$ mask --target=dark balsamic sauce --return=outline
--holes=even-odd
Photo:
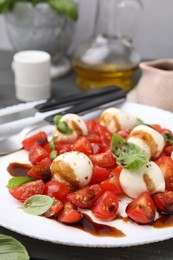
[[[103,237],[107,236],[112,237],[125,237],[126,235],[120,230],[114,227],[104,224],[100,224],[93,221],[87,214],[83,214],[83,219],[79,222],[70,226],[72,226],[86,232],[91,234],[95,236]]]
[[[173,215],[166,215],[160,214],[159,218],[155,220],[154,225],[153,223],[153,227],[158,228],[160,228],[173,227]]]
[[[28,176],[28,174],[27,174],[29,170],[30,170],[32,166],[28,164],[25,164],[13,162],[14,163],[10,163],[7,168],[7,170],[11,176],[15,177],[22,176]]]

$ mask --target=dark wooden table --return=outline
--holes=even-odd
[[[6,229],[0,226],[0,233],[12,236],[19,240],[26,248],[31,258],[31,259],[48,260],[89,260],[93,259],[97,260],[112,260],[117,259],[124,260],[128,259],[135,260],[142,260],[146,259],[153,260],[173,260],[173,239],[165,240],[165,241],[138,246],[118,248],[90,248],[61,245],[30,238],[31,237],[24,236]],[[13,74],[11,70],[11,63],[13,54],[9,52],[0,51],[0,108],[20,103],[15,97],[14,85],[14,81]],[[54,81],[52,85],[52,95],[54,98],[62,96],[76,93],[80,91],[75,84],[75,75],[72,73],[64,78]],[[13,218],[13,214],[11,211],[11,215]]]

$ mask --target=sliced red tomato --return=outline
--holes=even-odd
[[[93,153],[93,152],[91,144],[86,137],[82,136],[83,137],[79,137],[74,143],[74,145],[73,143],[71,147],[72,149],[72,150],[81,152],[87,155],[89,155]]]
[[[152,198],[148,192],[143,192],[135,199],[131,202],[130,202],[126,208],[126,212],[129,218],[130,219],[135,222],[139,224],[148,224],[153,222],[155,217],[155,206],[154,202]]]
[[[97,184],[95,183],[100,183],[108,178],[110,174],[110,171],[105,168],[101,167],[96,165],[97,166],[94,166],[92,178],[90,182],[90,185]]]
[[[87,186],[78,190],[67,195],[67,199],[72,203],[78,207],[81,208],[85,209],[89,209],[91,208],[102,193],[102,191],[99,185],[100,184],[94,184],[96,185]]]
[[[112,155],[111,151],[109,150],[107,151],[106,152],[92,155],[89,156],[90,158],[93,163],[93,164],[98,165],[98,166],[107,168],[111,167],[115,167],[116,165],[116,161],[114,157]]]
[[[162,155],[159,159],[155,161],[161,169],[165,180],[166,185],[166,189],[169,191],[173,191],[173,161],[170,157]]]
[[[98,120],[91,120],[86,123],[87,125],[88,131],[90,136],[91,135],[97,135],[97,141],[98,139],[100,144],[101,142],[102,146],[106,146],[110,144],[110,141],[112,137],[112,133],[109,131],[107,127],[101,125]],[[98,141],[97,142],[98,144]]]
[[[61,212],[60,211],[63,207],[63,203],[59,200],[54,200],[53,204],[49,210],[43,215],[48,218],[55,216],[57,213]]]
[[[171,156],[171,154],[173,150],[173,145],[172,145],[168,142],[166,142],[166,143],[163,150],[163,154],[167,156]]]
[[[35,143],[30,149],[28,154],[30,162],[33,164],[37,164],[37,163],[42,161],[44,158],[49,157],[49,155],[44,148],[42,148],[39,144]]]
[[[44,194],[61,201],[64,202],[67,200],[67,194],[68,194],[70,189],[69,188],[65,183],[55,180],[52,180],[48,181],[45,185],[44,192],[43,192]]]
[[[117,166],[111,173],[108,179],[100,183],[100,186],[103,191],[108,191],[106,190],[112,191],[116,193],[116,195],[122,195],[124,193],[122,189],[120,184],[119,179],[120,174],[123,167],[119,166]]]
[[[72,150],[71,147],[71,143],[64,142],[60,141],[55,141],[55,148],[54,149],[58,152],[56,153],[60,154],[71,151]]]
[[[65,224],[70,224],[75,223],[80,221],[83,217],[82,213],[77,209],[75,207],[72,203],[68,202],[67,201],[64,205],[64,208],[59,212],[57,216],[57,220]]]
[[[173,214],[173,191],[165,191],[165,192],[154,194],[153,197],[154,201],[159,212],[166,214]]]
[[[40,132],[28,137],[29,138],[25,138],[22,142],[22,144],[24,148],[25,149],[29,151],[35,143],[36,143],[40,145],[45,145],[47,142],[48,144],[47,135],[44,131],[42,131]]]
[[[151,124],[152,129],[153,128],[160,133],[162,132],[162,127],[158,124]]]
[[[46,144],[42,146],[47,153],[50,154],[52,150],[51,151],[50,145],[51,144],[47,143]]]
[[[32,167],[28,172],[28,175],[31,177],[38,179],[49,179],[51,176],[51,172],[50,167],[52,163],[52,159],[51,159],[47,157],[45,158],[37,164]]]
[[[99,119],[92,119],[94,120],[90,120],[86,122],[86,123],[88,130],[89,136],[90,134],[94,134],[98,135],[97,128],[98,123],[99,125],[98,120]]]
[[[103,221],[110,221],[114,219],[115,219],[117,211],[119,206],[119,202],[117,197],[115,193],[110,191],[105,191],[98,199],[95,204],[92,208],[92,212],[95,216],[96,217]]]
[[[30,197],[37,194],[42,194],[44,190],[44,182],[41,180],[36,180],[38,181],[34,181],[26,183],[14,188],[9,189],[10,194],[16,199],[20,201],[24,201]]]
[[[117,132],[118,135],[125,139],[127,139],[129,135],[130,131],[126,130],[121,130]]]
[[[100,137],[98,133],[94,133],[87,135],[86,139],[87,138],[90,142],[91,143],[95,143],[99,145],[103,144],[102,143],[101,137]]]
[[[173,135],[172,131],[166,128],[162,128],[164,129],[161,129],[161,134],[169,134],[171,137]]]
[[[96,143],[91,143],[92,149],[92,154],[95,154],[103,152],[102,151],[102,149],[100,145]]]

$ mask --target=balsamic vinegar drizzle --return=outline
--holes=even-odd
[[[7,170],[10,174],[11,175],[14,177],[21,176],[28,176],[27,174],[29,170],[30,170],[32,166],[28,164],[24,164],[15,162],[11,163],[10,163],[7,168]]]
[[[104,237],[106,236],[111,237],[117,237],[121,238],[126,236],[122,231],[114,227],[104,224],[100,224],[93,221],[87,214],[83,213],[83,219],[79,222],[74,224],[70,224],[70,226],[91,234],[95,236]],[[10,163],[6,170],[14,177],[21,176],[28,176],[27,173],[31,168],[32,166],[28,164],[25,164],[13,162],[14,163]],[[157,218],[151,226],[155,228],[160,228],[173,227],[173,215],[166,215],[160,214],[158,220]],[[119,215],[117,215],[117,219],[121,219],[126,223],[129,221],[127,217],[123,217]]]
[[[100,224],[93,221],[88,215],[83,213],[83,219],[78,223],[70,225],[72,226],[86,232],[96,236],[103,237],[103,236],[116,237],[122,237],[126,236],[122,231],[114,227],[104,224]]]

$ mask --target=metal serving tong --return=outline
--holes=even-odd
[[[98,109],[99,106],[105,105],[107,106],[112,102],[116,103],[116,100],[118,104],[124,101],[126,97],[126,93],[125,95],[122,91],[115,91],[113,92],[107,93],[103,95],[99,96],[97,96],[88,100],[78,103],[70,108],[60,112],[58,114],[63,115],[69,113],[75,113],[80,115],[85,114],[91,111]],[[13,135],[0,141],[0,156],[8,154],[16,151],[22,148],[22,144],[21,143],[24,138],[25,138],[26,134],[34,129],[34,130],[40,128],[41,126],[45,126],[45,122],[42,122],[38,123],[23,129],[22,131],[15,135]],[[46,122],[53,123],[53,119],[55,115],[57,115],[57,113],[47,117],[44,119]]]

